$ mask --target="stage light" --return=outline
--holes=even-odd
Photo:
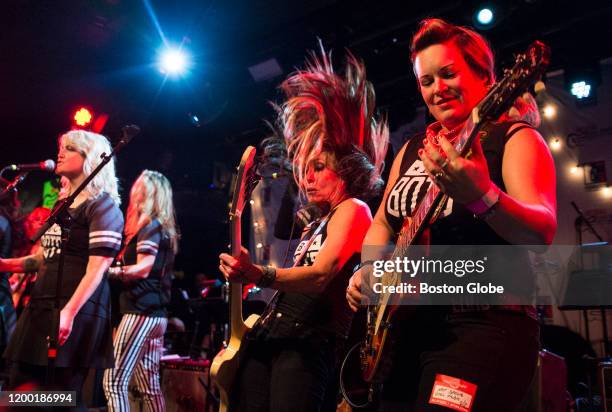
[[[602,193],[604,196],[604,197],[608,198],[612,197],[612,189],[610,187],[606,186],[602,188]]]
[[[84,127],[88,126],[91,122],[93,117],[92,113],[87,109],[84,107],[80,107],[75,113],[73,118],[74,120],[76,125],[80,127]]]
[[[479,10],[476,15],[477,22],[481,25],[486,26],[490,25],[493,21],[494,20],[494,16],[493,12],[490,8],[486,8],[486,7]]]
[[[189,65],[189,59],[187,55],[183,50],[179,49],[172,49],[168,48],[161,53],[161,57],[159,63],[161,73],[171,76],[179,76],[185,73]]]
[[[259,249],[263,248],[263,244],[260,242],[261,243],[257,243],[256,248]]]
[[[597,89],[601,82],[601,74],[598,62],[591,62],[581,59],[579,63],[575,63],[569,66],[564,69],[564,80],[566,88],[575,99],[576,104],[580,107],[597,103]]]
[[[561,147],[561,140],[558,138],[552,138],[549,143],[551,150],[556,151],[558,151]]]
[[[543,108],[543,116],[548,119],[552,119],[556,116],[557,112],[557,111],[556,107],[552,104],[546,104]]]
[[[579,171],[580,170],[578,166],[574,166],[570,167],[570,173],[573,175],[577,175]]]
[[[571,94],[578,98],[579,99],[588,98],[591,92],[591,85],[588,83],[584,81],[578,81],[580,82],[576,82],[572,83],[571,88]]]

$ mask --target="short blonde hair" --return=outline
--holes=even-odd
[[[65,144],[70,144],[84,157],[83,174],[88,177],[91,173],[102,161],[101,156],[104,153],[109,154],[112,150],[111,146],[107,138],[102,135],[82,130],[71,130],[60,137],[60,143],[65,139]],[[115,160],[114,158],[107,164],[101,170],[85,188],[84,192],[88,194],[90,198],[95,198],[105,192],[109,195],[116,204],[120,205],[121,201],[118,191],[118,181],[115,170]]]
[[[155,219],[158,220],[163,230],[170,238],[172,247],[175,253],[178,251],[178,240],[179,236],[176,222],[172,188],[168,179],[162,174],[156,171],[148,170],[144,170],[139,176],[134,183],[131,190],[125,229],[126,239],[136,235],[140,229]],[[144,190],[144,200],[137,203],[132,198],[137,190]]]

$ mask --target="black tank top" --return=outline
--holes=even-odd
[[[402,158],[399,175],[390,192],[385,205],[385,213],[388,222],[397,235],[400,230],[405,218],[411,216],[429,188],[433,183],[429,178],[421,160],[418,156],[418,150],[423,148],[423,142],[424,134],[413,137],[406,145],[406,149]],[[449,199],[443,211],[438,219],[431,227],[431,244],[450,245],[454,244],[473,245],[501,245],[509,243],[495,233],[486,222],[476,219],[473,214],[461,204]],[[481,143],[487,162],[491,179],[502,191],[506,191],[502,176],[502,162],[505,144],[509,137],[507,133],[509,128],[517,122],[505,122],[503,123],[490,123],[483,128]]]
[[[421,134],[414,137],[406,143],[406,149],[402,158],[398,179],[394,183],[385,203],[385,214],[388,222],[397,236],[400,231],[405,218],[411,216],[433,182],[429,178],[421,160],[418,156],[418,150],[422,148],[425,135]],[[476,218],[464,205],[449,198],[440,216],[430,227],[430,245],[509,245],[507,241],[500,236],[485,222]],[[488,166],[490,178],[502,191],[506,191],[502,175],[502,163],[505,145],[509,138],[520,128],[531,127],[526,122],[508,122],[490,123],[484,126],[481,135],[481,144]],[[534,280],[526,251],[512,249],[512,259],[508,259],[508,270],[517,275],[517,281],[512,284],[521,290],[514,291],[518,294],[533,290]],[[469,303],[462,300],[457,302],[457,306],[465,306],[469,307]],[[516,123],[522,124],[508,134],[508,130]],[[524,311],[531,315],[531,309],[527,310],[523,307],[517,307],[517,310]],[[511,305],[500,305],[506,309],[512,309]]]
[[[276,306],[267,325],[269,337],[280,338],[302,338],[317,334],[333,335],[344,338],[348,335],[352,319],[352,313],[345,298],[345,289],[352,274],[352,270],[360,261],[360,254],[355,253],[330,282],[322,293],[312,293],[280,292]],[[313,264],[327,237],[327,225],[325,225],[309,247],[302,261],[298,266],[309,266]],[[296,249],[294,259],[299,255],[319,225],[318,221],[307,226],[308,231]],[[330,215],[330,220],[334,212],[333,210]]]

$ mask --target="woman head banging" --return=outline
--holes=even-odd
[[[162,174],[158,172],[150,170],[144,170],[135,181],[131,188],[130,197],[125,228],[125,234],[128,239],[137,234],[140,229],[150,223],[152,220],[157,219],[164,230],[169,237],[172,243],[172,247],[176,253],[178,246],[178,232],[176,224],[172,187],[168,179]]]
[[[364,65],[348,52],[345,72],[341,75],[334,71],[331,61],[331,55],[322,50],[320,56],[313,53],[307,63],[306,68],[292,75],[280,85],[287,99],[278,109],[280,125],[295,178],[302,192],[307,192],[308,171],[315,159],[322,160],[340,179],[338,190],[347,197],[368,198],[382,187],[380,176],[388,141],[388,128],[385,120],[377,121],[374,115],[375,103],[374,88],[366,79]]]

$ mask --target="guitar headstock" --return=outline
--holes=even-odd
[[[230,218],[239,218],[244,210],[246,204],[259,180],[259,176],[256,172],[257,169],[255,160],[256,150],[254,146],[248,146],[243,153],[240,163],[237,169],[237,173],[232,190],[232,199],[230,207]]]
[[[550,47],[539,41],[534,41],[524,53],[518,54],[515,58],[515,63],[513,67],[504,71],[504,76],[494,86],[478,106],[478,115],[480,119],[491,120],[496,120],[505,112],[510,109],[515,100],[525,92],[528,88],[539,80],[550,63]]]

